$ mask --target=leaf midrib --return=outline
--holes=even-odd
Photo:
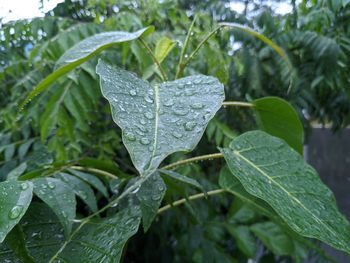
[[[337,237],[336,233],[334,233],[332,229],[320,219],[306,207],[300,202],[300,200],[285,189],[282,185],[277,182],[271,177],[262,170],[248,159],[241,155],[239,151],[235,150],[233,150],[233,153],[250,165],[258,171],[265,177],[279,187],[298,204],[309,214],[318,222],[324,226],[336,237]]]

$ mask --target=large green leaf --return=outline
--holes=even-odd
[[[303,146],[304,136],[303,127],[298,115],[292,106],[286,101],[277,97],[265,97],[253,101],[255,111],[257,116],[258,122],[262,130],[272,135],[283,139],[293,148],[301,154],[303,153]]]
[[[140,212],[137,206],[130,206],[122,210],[113,216],[108,218],[85,221],[75,232],[69,240],[51,259],[50,262],[72,262],[76,263],[95,262],[119,262],[124,246],[128,239],[137,232],[140,221]]]
[[[136,39],[153,31],[155,29],[151,26],[137,31],[132,33],[120,31],[116,31],[99,33],[87,38],[73,46],[64,53],[56,63],[56,70],[44,79],[32,90],[21,104],[19,108],[22,108],[37,95],[47,88],[51,84],[57,79],[61,76],[72,70],[81,64],[102,51],[118,43],[127,42]]]
[[[131,156],[133,163],[141,174],[150,174],[154,172],[164,158],[170,154],[179,151],[189,151],[193,149],[200,139],[209,121],[221,106],[224,99],[224,87],[216,78],[200,75],[183,78],[175,81],[163,83],[152,87],[149,83],[124,70],[113,67],[100,60],[97,66],[97,72],[100,76],[102,93],[110,102],[113,120],[120,126],[123,132],[123,141]]]
[[[32,202],[27,212],[20,222],[21,230],[21,234],[16,231],[11,238],[12,232],[7,236],[4,243],[0,244],[0,262],[11,262],[15,263],[26,262],[31,262],[28,258],[28,254],[33,258],[35,263],[47,263],[60,247],[64,241],[63,229],[56,216],[48,206],[43,203]],[[23,239],[22,234],[25,238],[25,248],[23,244],[19,247],[14,251],[9,248],[15,248],[8,242],[15,242],[9,239]],[[22,240],[16,243],[23,242]]]
[[[28,208],[32,198],[33,184],[29,182],[20,182],[12,180],[0,183],[0,239],[0,244],[4,240],[6,236],[14,227],[18,223],[25,213]]]
[[[142,214],[142,221],[145,233],[150,227],[152,222],[157,214],[158,210],[166,191],[166,186],[163,180],[160,176],[158,172],[155,172],[144,182],[142,184],[138,192],[137,191],[137,196],[140,201],[140,205]]]
[[[52,178],[40,178],[32,181],[34,185],[34,193],[48,205],[52,209],[59,219],[63,226],[67,236],[70,233],[75,216],[76,202],[74,193],[70,187],[65,183],[58,179]]]
[[[301,235],[318,239],[336,248],[350,253],[350,225],[343,215],[339,213],[333,194],[322,182],[313,168],[304,162],[301,156],[293,150],[282,140],[267,134],[261,131],[252,131],[241,135],[231,142],[230,147],[221,149],[232,173],[232,177],[237,177],[247,192],[252,195],[265,200],[293,230]],[[220,180],[230,181],[230,177]]]

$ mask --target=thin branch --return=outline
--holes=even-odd
[[[246,102],[232,101],[224,101],[222,104],[223,107],[230,106],[246,107],[254,107],[254,105],[255,104]]]
[[[208,191],[207,193],[203,193],[192,195],[187,198],[184,198],[176,201],[170,204],[166,205],[162,207],[158,210],[158,214],[159,214],[173,207],[183,204],[188,201],[193,200],[204,198],[204,197],[209,196],[220,194],[226,192],[226,190],[222,189],[215,189],[217,190]]]
[[[151,49],[148,45],[144,40],[145,39],[139,38],[140,43],[145,47],[151,57],[153,61],[157,66],[160,71],[162,80],[165,81],[168,79],[166,74],[160,63],[155,56]]]
[[[215,154],[211,154],[199,156],[182,160],[175,162],[171,164],[167,165],[161,168],[164,169],[173,169],[179,166],[194,162],[205,160],[218,158],[222,158],[223,156],[223,154],[219,153],[213,153]]]
[[[179,77],[182,75],[183,71],[185,68],[197,53],[204,44],[215,34],[224,26],[220,25],[208,34],[199,44],[196,48],[190,55],[186,61],[184,62],[180,66],[179,73],[178,71],[177,77]]]
[[[196,15],[193,20],[188,31],[183,48],[182,48],[179,62],[177,67],[177,71],[175,77],[176,80],[178,78],[180,73],[181,67],[182,66],[185,55],[188,45],[191,34],[196,20],[198,16]]]
[[[87,167],[79,166],[71,166],[68,168],[71,168],[75,170],[90,172],[105,176],[114,179],[118,179],[118,177],[117,176],[113,174],[99,169]]]

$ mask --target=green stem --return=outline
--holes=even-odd
[[[118,179],[118,177],[113,174],[99,169],[87,167],[79,166],[72,166],[68,167],[71,168],[75,170],[90,172],[105,176],[113,179]]]
[[[145,39],[139,38],[140,43],[145,47],[151,57],[153,61],[157,66],[160,71],[161,75],[162,81],[167,81],[168,79],[166,74],[160,63],[157,59],[153,53],[151,49],[148,45],[144,40]]]
[[[204,44],[219,30],[224,26],[220,25],[208,34],[199,44],[196,48],[190,55],[186,61],[181,64],[177,75],[176,78],[180,77],[182,75],[183,71],[185,68],[197,53]]]
[[[222,103],[223,108],[224,107],[231,106],[246,107],[254,107],[254,105],[255,104],[246,102],[234,101],[226,101]]]
[[[200,199],[205,197],[220,194],[226,192],[226,190],[222,189],[215,189],[217,190],[208,191],[207,193],[203,193],[192,195],[187,198],[184,198],[176,201],[170,204],[166,205],[162,207],[158,210],[158,214],[159,214],[173,207],[178,206],[185,203],[186,202],[192,200]]]
[[[197,15],[196,15],[193,20],[188,31],[183,48],[182,48],[179,62],[177,67],[177,71],[175,77],[176,80],[178,78],[180,73],[181,73],[181,69],[185,55],[188,45],[189,41],[194,25],[197,18]]]
[[[221,153],[216,153],[212,154],[209,154],[195,157],[186,159],[185,160],[181,160],[165,166],[161,168],[164,169],[173,169],[179,166],[194,162],[205,160],[218,158],[222,158],[223,156],[223,154]]]

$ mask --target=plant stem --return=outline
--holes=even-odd
[[[246,102],[232,101],[226,101],[222,103],[222,104],[223,107],[230,106],[247,107],[254,107],[254,105],[255,104]]]
[[[118,177],[113,174],[99,169],[87,167],[79,166],[71,166],[69,167],[75,170],[90,172],[105,176],[113,179],[118,179]]]
[[[196,48],[190,55],[186,61],[181,64],[177,75],[176,78],[180,77],[182,75],[183,71],[185,68],[197,53],[202,46],[219,30],[224,26],[220,25],[219,26],[209,33],[199,44]]]
[[[212,154],[209,154],[195,157],[186,159],[185,160],[181,160],[165,166],[161,168],[164,169],[172,169],[179,166],[190,163],[198,161],[207,160],[207,159],[222,158],[223,156],[223,154],[221,153],[216,153]]]
[[[160,71],[161,75],[162,81],[167,81],[167,76],[164,70],[159,62],[155,56],[151,49],[148,45],[144,40],[143,38],[139,38],[140,43],[145,47],[151,57],[153,61],[157,66]]]
[[[188,198],[184,198],[176,201],[170,204],[166,205],[162,207],[158,210],[158,214],[159,214],[173,207],[178,206],[188,201],[193,200],[204,198],[204,197],[209,196],[220,194],[226,192],[226,190],[222,189],[215,189],[217,190],[213,190],[206,193],[202,193],[189,196]]]
[[[179,76],[182,64],[183,64],[184,57],[188,46],[189,41],[194,25],[197,18],[197,15],[196,15],[193,20],[188,31],[183,48],[182,48],[179,62],[177,67],[177,71],[175,77],[176,80]]]

